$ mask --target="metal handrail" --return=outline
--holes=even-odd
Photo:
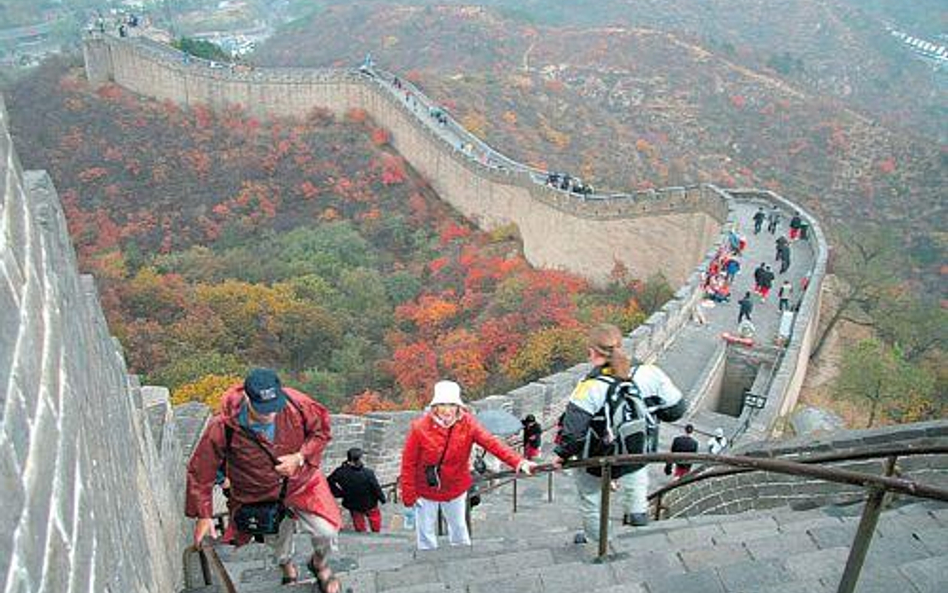
[[[870,450],[844,453],[835,453],[819,454],[796,458],[792,461],[803,464],[827,463],[873,459],[893,456],[948,454],[948,446],[934,446],[930,445],[918,446],[910,444],[898,446],[882,447]],[[669,492],[681,487],[686,486],[709,479],[756,471],[758,468],[744,467],[717,468],[709,466],[709,469],[692,472],[673,482],[668,483],[648,495],[649,500],[660,498]],[[714,455],[715,460],[724,456]],[[768,459],[752,456],[748,457],[759,459]]]
[[[189,555],[198,554],[201,567],[202,577],[204,581],[203,586],[215,585],[212,569],[217,575],[226,593],[237,593],[237,589],[213,545],[203,542],[201,544],[188,546],[183,553],[182,566],[184,568],[185,588],[189,589],[197,587],[191,580],[191,572],[187,569]]]
[[[735,467],[730,472],[762,471],[815,478],[832,482],[856,485],[866,488],[869,493],[838,589],[838,593],[850,593],[854,591],[882,509],[885,494],[889,491],[948,502],[948,489],[925,485],[910,479],[893,477],[899,455],[917,455],[948,454],[948,446],[927,446],[882,448],[850,454],[832,454],[791,461],[784,459],[691,453],[657,453],[604,457],[564,463],[561,467],[550,464],[537,465],[533,473],[552,473],[563,469],[601,467],[601,490],[598,559],[603,560],[608,554],[609,514],[612,468],[621,465],[678,462],[704,462]],[[811,464],[879,457],[886,457],[885,475],[881,476],[837,468],[829,468]],[[514,470],[495,473],[490,478],[509,477],[515,487],[519,477]],[[680,481],[675,488],[713,476],[702,474],[688,482]],[[518,502],[514,491],[514,509]]]

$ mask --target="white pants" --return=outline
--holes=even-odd
[[[294,510],[296,520],[288,518],[284,519],[277,534],[264,537],[264,542],[274,550],[278,564],[286,564],[292,561],[295,550],[293,533],[298,522],[301,531],[310,534],[314,553],[321,558],[325,558],[331,550],[335,549],[338,532],[329,522],[319,515]]]
[[[446,502],[434,501],[419,497],[415,505],[415,525],[418,550],[431,550],[438,548],[437,533],[438,508],[440,507],[447,524],[449,544],[453,546],[467,545],[471,543],[466,521],[466,493],[463,493],[456,498]]]
[[[579,498],[579,505],[583,520],[584,532],[588,541],[598,541],[599,537],[600,510],[601,504],[601,478],[591,475],[583,468],[575,468],[573,472]],[[618,495],[624,513],[648,513],[647,493],[649,482],[648,471],[647,467],[625,475],[617,479],[621,487]]]

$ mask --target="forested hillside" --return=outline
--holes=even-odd
[[[559,20],[573,2],[525,3],[519,7],[419,6],[415,3],[335,3],[274,37],[254,57],[259,63],[273,65],[351,65],[370,51],[379,64],[413,79],[470,129],[514,158],[581,175],[599,187],[619,190],[709,181],[726,186],[768,186],[817,211],[833,231],[838,223],[884,226],[901,234],[902,248],[915,257],[909,265],[916,280],[925,279],[931,289],[942,292],[946,249],[944,188],[948,182],[948,151],[934,139],[945,120],[929,109],[939,98],[919,89],[932,89],[924,66],[899,50],[882,25],[846,3],[794,0],[776,11],[760,0],[734,2],[630,2],[606,0],[582,4],[590,9]],[[345,38],[321,35],[328,30],[348,30]],[[922,127],[935,134],[927,139],[916,134]]]
[[[651,308],[662,303],[661,282],[642,287],[615,268],[615,281],[606,291],[594,291],[576,276],[529,268],[521,254],[515,227],[484,235],[439,201],[388,144],[388,134],[355,109],[342,122],[319,110],[294,120],[260,121],[235,108],[219,113],[142,99],[111,85],[93,92],[76,66],[54,62],[20,83],[7,96],[15,138],[26,168],[47,168],[60,192],[83,271],[94,272],[111,327],[125,346],[130,367],[151,382],[172,387],[178,400],[209,397],[251,365],[272,365],[289,374],[289,380],[339,409],[358,411],[423,403],[432,381],[453,376],[472,397],[511,388],[582,358],[582,325],[608,319],[630,329],[643,318],[639,300]]]

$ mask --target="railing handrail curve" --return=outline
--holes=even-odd
[[[782,456],[777,459],[808,465],[853,461],[883,458],[895,455],[899,457],[926,455],[948,454],[948,445],[907,445],[874,448],[870,450],[816,454],[804,457],[798,457],[791,460]],[[722,468],[718,467],[707,466],[707,471],[687,474],[680,479],[664,485],[647,496],[650,501],[678,488],[691,485],[704,480],[722,477],[755,471],[770,471],[748,466]],[[739,456],[754,459],[775,459],[771,457],[763,457],[751,455]],[[715,455],[719,459],[722,455]]]

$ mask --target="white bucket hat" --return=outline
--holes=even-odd
[[[461,399],[461,390],[459,384],[453,381],[443,380],[436,383],[434,387],[434,395],[428,407],[432,407],[438,405],[455,405],[461,407],[465,407]]]

